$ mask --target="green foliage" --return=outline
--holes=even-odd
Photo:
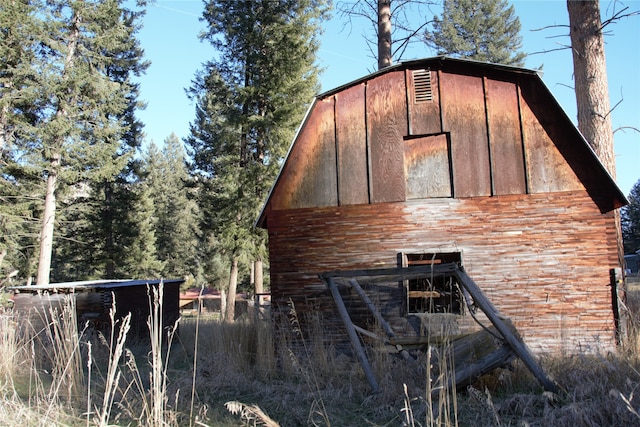
[[[640,249],[640,179],[632,188],[628,196],[629,204],[621,209],[621,221],[624,244],[624,249],[626,254],[634,253]]]
[[[144,160],[145,178],[154,206],[156,245],[155,251],[159,260],[164,263],[161,277],[170,278],[186,278],[190,276],[198,282],[201,275],[198,259],[198,238],[200,234],[198,227],[198,207],[191,194],[190,179],[186,165],[184,149],[181,142],[176,135],[172,134],[164,142],[165,144],[161,152],[152,142],[147,151]]]
[[[443,12],[441,17],[434,16],[433,31],[425,31],[425,40],[428,46],[436,49],[437,54],[470,59],[486,62],[518,66],[523,66],[526,55],[518,50],[522,47],[522,39],[519,33],[521,28],[519,19],[515,14],[515,8],[505,0],[444,0]]]
[[[142,106],[137,100],[138,86],[130,80],[149,66],[141,60],[143,53],[135,36],[142,10],[126,9],[124,0],[61,0],[3,1],[0,10],[0,175],[0,229],[2,237],[0,245],[8,249],[8,260],[20,268],[23,279],[33,273],[33,253],[39,243],[36,222],[42,214],[42,201],[45,197],[45,183],[49,177],[49,197],[59,199],[62,209],[58,214],[55,244],[63,245],[52,255],[57,268],[53,276],[71,279],[104,276],[104,269],[111,264],[90,265],[109,249],[105,242],[114,237],[91,227],[103,222],[92,222],[92,215],[106,210],[95,196],[105,183],[113,183],[119,175],[126,175],[135,149],[139,146],[142,126],[135,117],[135,111]],[[145,2],[141,0],[136,7],[143,7]]]
[[[209,246],[205,249],[210,257],[216,252],[228,259],[253,258],[266,258],[266,237],[262,231],[254,229],[253,224],[266,195],[276,176],[288,146],[309,103],[319,88],[315,63],[318,42],[316,38],[326,6],[324,0],[230,2],[219,0],[210,0],[205,3],[204,19],[209,29],[201,36],[219,52],[219,59],[209,61],[197,75],[190,90],[190,95],[196,102],[196,116],[186,141],[192,159],[191,170],[199,185],[199,203],[202,214],[203,239]]]

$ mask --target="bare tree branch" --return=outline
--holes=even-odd
[[[432,0],[391,0],[392,41],[393,57],[395,61],[401,60],[410,44],[419,39],[424,29],[431,21],[427,19],[418,19],[417,22],[424,22],[416,28],[411,23],[416,21],[416,12],[422,16],[421,10],[430,11],[430,6],[436,3]],[[354,2],[343,1],[336,3],[336,9],[341,17],[346,19],[345,28],[348,24],[352,28],[352,19],[365,19],[372,25],[374,38],[366,35],[362,35],[367,44],[371,58],[377,58],[378,28],[378,0],[358,0]]]
[[[571,49],[571,46],[563,46],[558,48],[545,50],[529,53],[528,52],[528,56],[530,56],[540,54],[544,54],[552,52],[564,50],[569,49]]]
[[[621,131],[624,133],[625,130],[629,129],[635,132],[640,133],[640,129],[632,126],[622,126],[617,128],[613,131],[614,135],[617,131]]]
[[[551,25],[533,29],[529,30],[532,32],[536,32],[545,30],[553,28],[570,28],[569,25],[553,24],[555,25]]]
[[[625,7],[619,11],[614,13],[610,18],[602,22],[600,28],[600,32],[608,25],[615,23],[621,19],[630,17],[640,15],[640,10],[633,11],[628,13],[622,13],[629,9],[629,7]]]

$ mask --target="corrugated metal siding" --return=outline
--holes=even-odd
[[[465,269],[503,314],[511,318],[529,346],[535,351],[605,350],[614,347],[614,330],[609,283],[609,268],[617,266],[614,223],[611,215],[602,215],[585,191],[550,194],[522,195],[463,199],[435,199],[412,202],[273,212],[269,224],[272,293],[275,303],[284,303],[291,297],[303,312],[309,306],[319,307],[334,316],[333,303],[316,274],[332,270],[397,266],[397,253],[461,252]],[[391,313],[402,303],[393,292],[387,292],[386,310]],[[394,320],[397,325],[407,321],[399,317]]]

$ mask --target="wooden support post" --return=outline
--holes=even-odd
[[[516,338],[505,323],[495,307],[471,278],[462,270],[458,268],[453,272],[461,284],[469,293],[478,307],[483,310],[487,317],[504,338],[506,342],[513,350],[537,379],[545,390],[558,393],[558,386],[546,376],[544,372],[533,358],[531,353],[525,344]]]
[[[455,375],[449,375],[448,388],[450,389],[455,386],[458,388],[468,385],[485,373],[490,372],[504,365],[514,358],[514,352],[509,346],[503,345],[496,350],[490,353],[476,361],[465,365],[458,369],[454,369]],[[432,391],[432,396],[435,396],[439,389]]]
[[[377,393],[379,391],[379,387],[372,370],[362,345],[340,294],[332,277],[327,277],[325,280],[333,297],[348,334],[350,340],[357,357],[362,367],[366,377],[372,389],[373,393]]]
[[[395,334],[392,328],[386,321],[357,281],[358,280],[352,279],[348,282],[356,291],[385,332],[389,338],[395,338]],[[405,360],[413,363],[417,362],[415,360],[407,351],[403,349],[401,345],[397,344],[395,348]]]

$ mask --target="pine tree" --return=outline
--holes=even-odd
[[[16,138],[24,129],[32,126],[37,116],[38,104],[37,95],[38,74],[34,65],[39,48],[38,41],[42,35],[42,27],[36,17],[37,6],[27,1],[2,1],[0,8],[0,252],[5,253],[2,267],[11,272],[18,268],[23,278],[33,270],[35,264],[34,255],[34,241],[37,235],[37,222],[41,210],[35,201],[43,191],[37,168],[30,168],[24,158],[25,152],[18,149]]]
[[[57,208],[56,197],[66,200],[65,189],[74,191],[76,183],[107,180],[120,172],[129,160],[129,155],[121,150],[120,142],[129,124],[126,113],[136,88],[117,69],[126,69],[127,55],[132,53],[132,41],[136,30],[131,17],[120,5],[125,1],[115,0],[106,1],[92,0],[51,0],[46,2],[35,0],[28,3],[34,7],[28,16],[35,30],[28,39],[28,54],[19,58],[22,69],[31,71],[34,81],[24,81],[32,100],[30,108],[6,110],[21,118],[11,130],[11,145],[7,145],[7,133],[3,133],[10,158],[20,155],[20,160],[10,172],[12,181],[24,185],[29,177],[43,177],[40,181],[45,187],[40,194],[34,192],[30,197],[44,197],[39,241],[38,283],[46,284],[49,280]],[[19,31],[20,21],[10,22],[10,31]]]
[[[156,249],[157,257],[165,264],[161,276],[169,278],[188,278],[191,282],[200,277],[197,254],[199,233],[198,226],[198,208],[196,202],[189,197],[189,176],[185,161],[185,153],[181,142],[174,133],[164,140],[165,144],[161,152],[153,143],[148,147],[144,160],[145,181],[149,186],[157,220],[155,232],[156,236]]]
[[[624,241],[624,251],[626,254],[635,253],[640,249],[640,180],[634,184],[629,195],[628,194],[629,205],[622,208],[621,213],[622,232]]]
[[[318,45],[319,20],[326,9],[324,0],[236,1],[210,0],[205,3],[204,19],[209,25],[204,37],[220,53],[219,60],[209,61],[197,76],[189,92],[196,101],[196,117],[186,141],[193,159],[193,172],[200,180],[200,204],[204,221],[204,240],[214,245],[208,253],[211,258],[215,252],[223,254],[230,264],[229,284],[226,317],[232,321],[239,260],[266,257],[265,235],[252,227],[262,202],[276,175],[281,161],[306,108],[318,88],[317,70],[314,64]]]
[[[140,182],[136,187],[136,193],[138,197],[135,204],[135,209],[132,213],[131,218],[131,222],[134,226],[136,231],[127,247],[126,257],[123,262],[122,271],[130,277],[145,279],[156,279],[162,277],[162,272],[164,268],[164,264],[158,259],[156,249],[156,229],[158,220],[153,202],[149,185],[145,182]]]
[[[520,34],[521,25],[519,19],[515,14],[515,8],[505,0],[444,0],[442,17],[434,16],[433,31],[425,31],[425,40],[428,46],[436,50],[438,55],[444,55],[506,65],[523,66],[526,55],[519,51],[522,45],[522,40]]]

